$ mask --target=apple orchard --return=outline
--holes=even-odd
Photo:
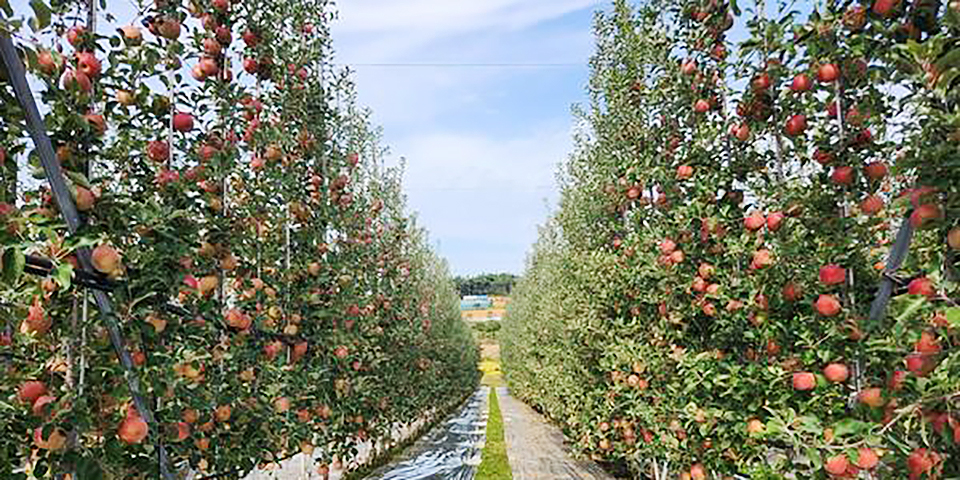
[[[575,136],[576,150],[561,169],[562,195],[558,210],[541,230],[507,316],[502,337],[505,372],[513,392],[561,425],[579,450],[623,473],[642,478],[836,478],[945,479],[960,476],[960,93],[960,3],[932,1],[769,2],[710,0],[650,0],[636,5],[620,0],[596,17],[589,104],[576,112],[583,129]]]
[[[445,264],[430,251],[425,233],[405,211],[399,170],[382,168],[383,147],[356,98],[348,73],[332,66],[329,27],[334,8],[325,1],[158,0],[154,2],[34,1],[14,6],[0,0],[0,41],[12,37],[15,53],[0,69],[0,248],[3,280],[0,291],[0,478],[21,478],[177,478],[186,473],[233,478],[301,452],[311,455],[321,477],[337,466],[352,468],[359,443],[387,444],[394,425],[433,415],[461,401],[477,384],[476,347],[458,312],[458,300]],[[17,82],[32,89],[45,125],[32,125]],[[55,178],[66,184],[64,198],[57,195]],[[52,147],[46,156],[41,138]]]

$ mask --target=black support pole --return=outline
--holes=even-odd
[[[64,177],[42,118],[26,78],[25,68],[10,37],[0,33],[0,56],[7,68],[10,82],[14,88],[16,96],[24,112],[28,130],[40,157],[43,168],[55,201],[70,233],[75,234],[82,222]],[[97,304],[103,324],[107,329],[115,352],[124,370],[125,379],[138,412],[153,431],[153,437],[158,451],[161,477],[165,480],[176,480],[168,465],[169,461],[161,436],[162,432],[155,420],[151,406],[146,402],[130,355],[119,327],[110,298],[105,291],[95,290],[92,293]],[[93,270],[89,249],[79,249],[77,253],[81,269],[92,274]]]

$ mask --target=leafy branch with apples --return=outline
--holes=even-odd
[[[6,478],[156,478],[161,474],[237,477],[301,453],[313,459],[317,473],[356,468],[361,445],[389,446],[395,426],[436,414],[470,394],[478,381],[476,346],[460,318],[454,284],[443,261],[430,250],[425,232],[405,210],[400,169],[383,167],[384,150],[365,110],[357,105],[349,72],[332,67],[329,24],[334,15],[331,2],[231,0],[189,1],[136,2],[132,18],[119,19],[105,2],[31,2],[27,13],[0,2],[0,34],[12,36],[40,102],[45,128],[83,224],[75,235],[68,231],[49,186],[6,65],[0,76],[0,200],[2,271],[0,290],[0,410],[0,476]],[[90,289],[109,292],[115,313],[99,312]],[[137,408],[131,385],[138,385],[148,411]],[[87,272],[77,256],[89,249],[93,270]]]
[[[956,2],[831,2],[797,3],[649,0],[636,5],[620,0],[596,17],[589,105],[576,110],[584,129],[575,136],[575,152],[561,170],[562,201],[535,244],[505,320],[503,339],[504,371],[513,392],[557,422],[581,451],[612,468],[642,478],[951,478],[960,473],[960,291],[957,274],[960,233],[960,112],[957,94],[960,11]]]

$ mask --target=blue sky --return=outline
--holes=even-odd
[[[338,63],[353,65],[361,103],[373,109],[373,121],[384,128],[384,142],[390,147],[395,163],[402,155],[407,161],[405,184],[409,202],[454,273],[521,272],[528,249],[536,239],[537,225],[545,220],[557,200],[556,167],[570,151],[573,122],[570,105],[586,101],[587,64],[593,49],[592,26],[593,11],[608,4],[597,0],[485,0],[480,2],[459,0],[345,0],[339,3],[340,19],[332,26]],[[522,64],[526,66],[491,66],[487,64]]]

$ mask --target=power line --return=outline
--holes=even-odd
[[[415,63],[333,63],[334,66],[349,67],[401,68],[564,68],[581,67],[586,66],[586,62],[580,63],[471,63],[467,62],[457,63],[446,63],[419,62]]]

